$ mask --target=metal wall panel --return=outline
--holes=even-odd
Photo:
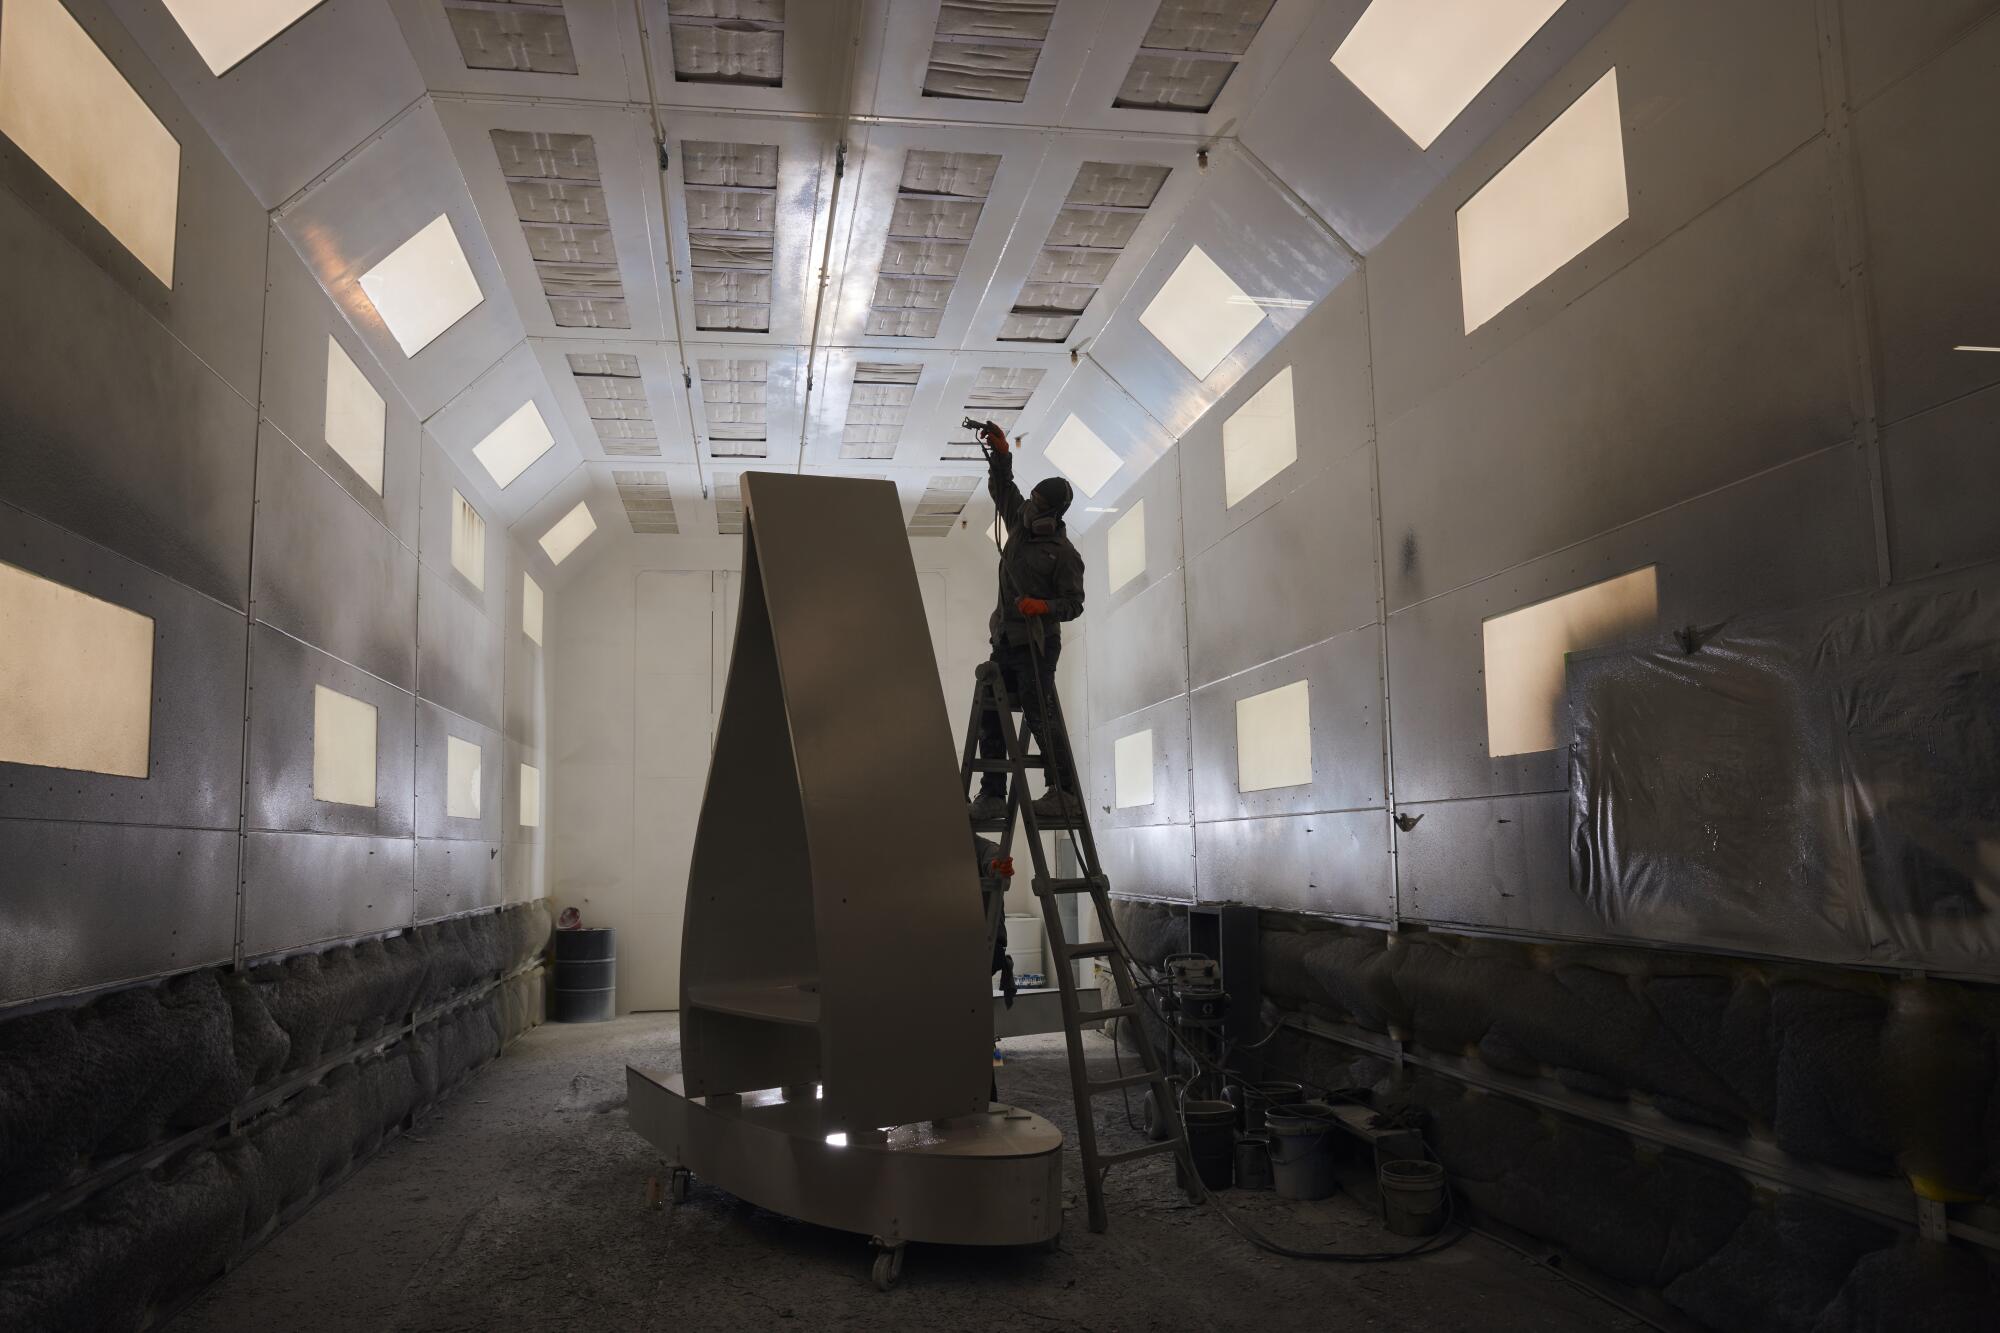
[[[9,191],[0,192],[0,306],[17,332],[0,364],[0,496],[241,610],[247,601],[256,409],[167,330],[123,288]]]
[[[1393,614],[1388,629],[1397,803],[1530,791],[1555,791],[1566,782],[1563,749],[1492,759],[1486,753],[1482,621],[1649,564],[1657,564],[1660,632],[1686,624],[1705,624],[1752,610],[1799,605],[1867,587],[1874,579],[1873,542],[1865,465],[1856,447],[1840,446]],[[1567,735],[1567,718],[1560,718],[1557,734]]]
[[[1271,909],[1380,920],[1394,916],[1390,819],[1383,809],[1201,823],[1196,826],[1198,897],[1201,902],[1247,902]]]
[[[1187,691],[1186,622],[1183,588],[1184,576],[1178,570],[1160,579],[1105,618],[1096,622],[1086,640],[1092,659],[1089,664],[1097,725],[1103,725],[1138,709]]]
[[[1996,518],[1994,499],[2000,488],[2000,388],[1979,392],[1895,424],[1883,432],[1881,446],[1892,564],[1899,581],[2000,556],[2000,519]]]
[[[417,693],[483,726],[499,728],[500,720],[504,655],[497,630],[461,588],[457,575],[440,574],[425,564],[419,569]],[[494,531],[489,527],[489,556]]]
[[[416,686],[417,566],[416,554],[352,499],[348,492],[268,422],[259,440],[257,552],[253,565],[254,616],[409,691]]]
[[[1851,106],[1862,106],[1893,83],[1917,70],[1974,26],[2000,11],[1994,0],[1930,0],[1914,5],[1905,0],[1841,0],[1841,10]]]
[[[230,961],[234,941],[238,837],[234,830],[191,830],[88,823],[0,819],[0,863],[7,867],[5,892],[0,894],[0,1004]]]
[[[1365,448],[1326,463],[1313,479],[1191,560],[1187,574],[1190,664],[1193,683],[1198,687],[1311,644],[1374,622],[1377,615],[1376,526],[1374,516],[1373,453]]]
[[[1993,245],[1992,219],[2000,212],[2000,174],[1993,171],[1993,147],[2000,134],[2000,99],[1994,95],[1995,68],[2000,62],[2000,22],[1988,22],[1856,114],[1853,131],[1865,198],[1867,259],[1879,358],[1880,416],[1889,422],[2000,381],[2000,354],[1954,352],[1959,344],[1995,345],[1994,300],[2000,289],[2000,250]]]
[[[1425,805],[1400,805],[1405,816],[1422,816],[1415,828],[1396,837],[1401,917],[1442,924],[1464,924],[1525,933],[1589,937],[1603,933],[1599,921],[1569,888],[1568,843],[1569,802],[1566,791]]]
[[[416,701],[415,762],[415,832],[420,839],[438,839],[496,844],[501,840],[503,825],[502,792],[505,756],[501,733],[448,712],[425,698]],[[446,798],[448,738],[454,736],[481,747],[480,814],[477,819],[450,817],[446,812]]]
[[[1203,821],[1377,807],[1385,805],[1381,711],[1381,631],[1373,626],[1333,638],[1196,690],[1192,697],[1195,819]],[[1307,681],[1311,716],[1312,781],[1307,784],[1247,792],[1238,790],[1236,701],[1301,680]]]
[[[1105,828],[1097,833],[1098,855],[1113,892],[1122,897],[1138,897],[1188,902],[1195,901],[1194,827],[1186,824]]]
[[[415,700],[408,693],[263,624],[252,626],[250,711],[245,820],[250,829],[291,830],[407,838],[413,833],[413,759],[415,740]],[[315,687],[322,685],[376,707],[376,806],[368,807],[318,800],[313,796]]]
[[[1091,794],[1093,827],[1098,830],[1161,824],[1185,824],[1191,821],[1190,769],[1192,764],[1187,696],[1177,696],[1090,731],[1088,790]],[[1151,730],[1153,803],[1122,809],[1117,805],[1114,747],[1118,739]],[[1073,739],[1080,736],[1073,717],[1069,719]]]
[[[236,829],[241,769],[245,622],[241,614],[89,542],[13,508],[0,505],[0,560],[152,618],[155,622],[149,776],[140,779],[0,762],[0,816]]]
[[[1523,336],[1822,131],[1824,119],[1813,0],[1774,0],[1746,6],[1733,0],[1634,0],[1369,256],[1378,422],[1389,423]],[[1458,208],[1614,64],[1618,71],[1632,218],[1470,336],[1464,336],[1455,229]],[[1649,331],[1639,342],[1650,350],[1678,348],[1685,333],[1667,339]],[[1703,325],[1697,336],[1711,344],[1727,325]],[[1783,344],[1756,344],[1775,360]]]
[[[546,743],[548,720],[546,662],[547,648],[530,639],[523,628],[522,609],[523,579],[527,572],[517,564],[509,574],[504,629],[505,642],[503,669],[504,702],[502,731],[511,738],[538,749]],[[556,624],[556,608],[552,596],[544,589],[542,636],[545,644],[552,643]]]
[[[1389,605],[1401,607],[1846,438],[1854,428],[1849,395],[1850,307],[1840,282],[1829,203],[1835,179],[1833,154],[1822,141],[1796,153],[1535,330],[1504,347],[1429,401],[1380,426],[1383,541],[1390,552]],[[1395,302],[1397,289],[1388,282],[1375,291],[1376,310]]]
[[[409,925],[414,919],[413,863],[415,842],[408,838],[369,838],[307,833],[250,832],[243,841],[243,954],[251,957]]]
[[[1094,515],[1088,528],[1071,536],[1085,560],[1086,605],[1093,615],[1107,615],[1182,565],[1180,455],[1172,449],[1141,476],[1117,500],[1101,505],[1078,496],[1078,507],[1113,511]],[[1108,590],[1108,531],[1129,514],[1135,504],[1144,502],[1145,562],[1143,573],[1116,591]],[[1023,473],[1016,476],[1024,490],[1032,487],[1037,478]]]
[[[1324,469],[1372,442],[1373,396],[1369,365],[1367,283],[1357,276],[1343,282],[1304,319],[1254,371],[1230,390],[1181,439],[1187,551],[1197,554],[1302,488]],[[1225,420],[1288,365],[1293,371],[1292,384],[1298,460],[1234,505],[1227,508],[1222,448]]]
[[[502,845],[495,843],[418,838],[415,845],[414,921],[424,921],[502,905],[508,900],[503,877]]]
[[[284,237],[275,236],[270,251],[260,412],[407,546],[417,546],[420,423],[415,414]],[[384,400],[386,422],[381,493],[372,490],[324,441],[329,336],[335,339]]]
[[[539,844],[509,842],[504,844],[500,863],[502,867],[502,901],[508,905],[544,899],[548,893],[545,848]]]

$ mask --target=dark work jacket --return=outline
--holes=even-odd
[[[1016,599],[1025,596],[1047,600],[1050,611],[1043,617],[1045,646],[1061,644],[1060,623],[1078,618],[1084,607],[1084,562],[1067,536],[1060,511],[1028,532],[1020,522],[1024,497],[1013,479],[1012,454],[995,452],[989,462],[989,490],[1006,534],[1001,560],[998,603],[988,626],[993,647],[1024,647],[1029,641],[1028,619],[1016,609]]]

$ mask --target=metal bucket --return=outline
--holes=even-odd
[[[1233,1181],[1234,1137],[1236,1108],[1228,1101],[1190,1100],[1183,1104],[1182,1111],[1189,1152],[1202,1184],[1210,1190],[1230,1189]]]
[[[1275,1189],[1279,1197],[1300,1200],[1315,1200],[1327,1198],[1336,1191],[1334,1139],[1341,1132],[1331,1106],[1318,1102],[1304,1102],[1268,1109],[1265,1115]]]
[[[1240,1136],[1235,1147],[1235,1171],[1237,1187],[1246,1190],[1270,1190],[1273,1186],[1273,1173],[1269,1138],[1262,1133]]]
[[[1378,1171],[1384,1219],[1389,1229],[1399,1235],[1426,1236],[1435,1234],[1443,1225],[1445,1205],[1445,1172],[1441,1165],[1426,1160],[1405,1159],[1383,1162]]]

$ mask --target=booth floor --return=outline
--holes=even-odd
[[[411,1133],[392,1142],[350,1180],[210,1290],[171,1326],[176,1330],[590,1330],[654,1327],[727,1330],[781,1327],[935,1330],[1289,1328],[1562,1333],[1645,1327],[1506,1248],[1476,1235],[1420,1261],[1376,1266],[1317,1264],[1270,1257],[1240,1240],[1212,1210],[1187,1206],[1163,1157],[1113,1171],[1108,1192],[1111,1228],[1101,1236],[1086,1231],[1074,1144],[1066,1150],[1065,1225],[1058,1253],[912,1245],[899,1287],[882,1294],[870,1282],[867,1240],[773,1215],[698,1183],[686,1205],[649,1207],[649,1180],[663,1174],[657,1154],[628,1127],[624,1107],[627,1062],[679,1069],[678,1026],[673,1015],[635,1015],[599,1025],[546,1025],[527,1034]],[[1359,1250],[1408,1244],[1376,1228],[1371,1212],[1345,1196],[1314,1205],[1237,1192],[1227,1196],[1256,1227],[1290,1244]],[[999,1094],[1046,1115],[1074,1139],[1061,1037],[1010,1038]],[[1093,1035],[1092,1059],[1110,1073],[1112,1046]],[[1106,1135],[1108,1149],[1139,1142],[1122,1124]]]

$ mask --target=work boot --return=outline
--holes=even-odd
[[[1033,802],[1033,811],[1037,819],[1064,822],[1080,819],[1083,812],[1083,803],[1075,792],[1051,790]]]
[[[1004,793],[995,793],[982,791],[971,803],[969,811],[970,819],[976,823],[989,823],[1005,820],[1008,814],[1008,802]]]

